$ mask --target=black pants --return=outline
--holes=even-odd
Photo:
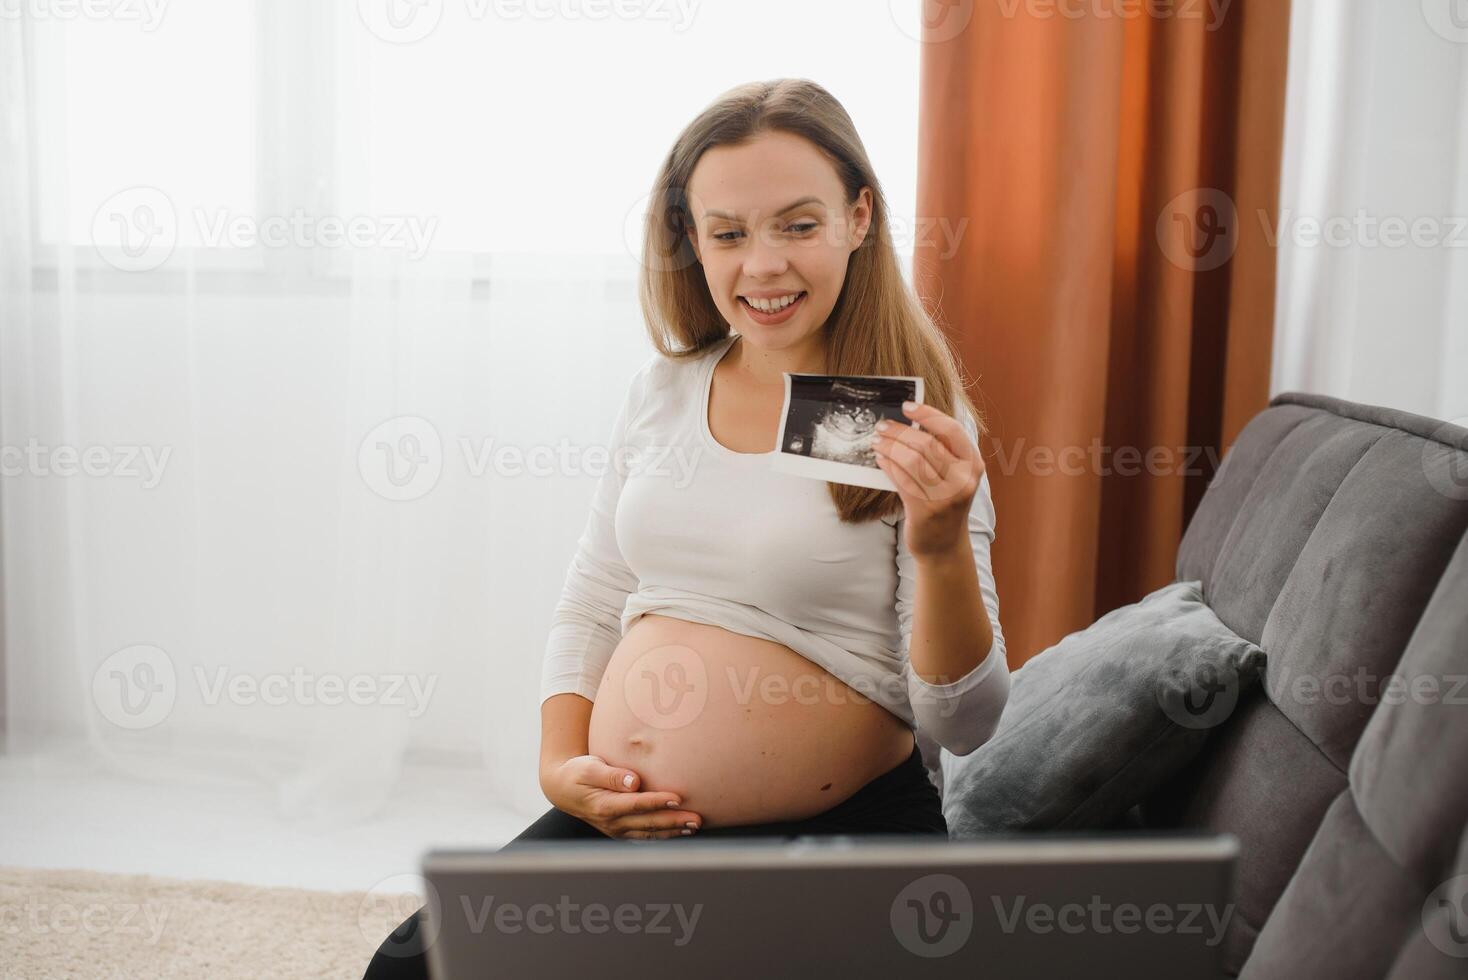
[[[815,817],[796,821],[701,829],[696,835],[648,841],[622,841],[640,846],[666,846],[676,841],[718,836],[791,837],[805,835],[866,834],[948,834],[939,794],[929,779],[916,744],[910,757],[901,764],[871,780],[849,798]],[[429,974],[420,925],[421,908],[389,935],[368,966],[363,980],[426,980]],[[593,826],[554,807],[503,847],[530,840],[595,838],[612,841]]]

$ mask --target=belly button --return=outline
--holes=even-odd
[[[821,787],[821,791],[825,791],[830,789],[833,783],[827,783]]]

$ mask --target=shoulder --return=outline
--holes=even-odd
[[[640,399],[654,393],[670,394],[680,387],[696,383],[702,376],[702,372],[725,343],[721,340],[697,350],[671,357],[655,350],[647,356],[633,374],[631,380],[632,395]]]

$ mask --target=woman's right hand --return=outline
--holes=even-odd
[[[659,839],[686,835],[695,832],[703,821],[698,814],[681,808],[681,799],[673,792],[639,792],[640,776],[632,770],[611,766],[595,754],[571,757],[542,774],[541,785],[548,800],[559,809],[586,822],[608,837],[628,839]]]

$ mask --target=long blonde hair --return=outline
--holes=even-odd
[[[873,213],[866,238],[851,256],[842,290],[825,325],[828,373],[921,376],[924,380],[924,402],[958,419],[956,403],[968,408],[982,437],[986,422],[964,388],[962,365],[945,336],[902,277],[890,232],[887,202],[853,122],[843,106],[819,84],[805,79],[779,79],[736,86],[709,105],[681,132],[660,169],[648,204],[639,288],[644,316],[654,348],[668,358],[696,357],[732,333],[713,300],[687,232],[696,230],[687,197],[691,176],[702,154],[717,146],[743,144],[766,132],[778,131],[805,137],[831,160],[844,187],[845,205],[851,206],[864,185],[873,189]],[[897,492],[827,482],[841,521],[855,523],[902,513]]]

